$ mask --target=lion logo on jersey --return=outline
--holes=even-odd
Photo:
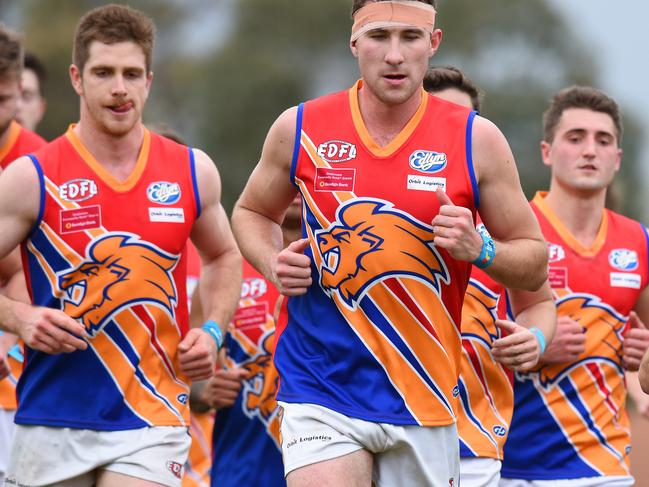
[[[347,306],[353,310],[373,284],[389,278],[398,276],[415,278],[430,283],[439,293],[439,280],[449,284],[449,275],[445,264],[433,244],[434,234],[431,227],[418,221],[406,213],[393,208],[391,203],[382,200],[356,199],[338,207],[337,220],[329,228],[315,232],[316,241],[322,260],[320,271],[320,285],[328,296],[337,293]]]
[[[170,255],[151,244],[140,240],[136,235],[108,233],[91,242],[88,246],[86,260],[75,268],[58,273],[58,285],[63,294],[63,311],[72,317],[81,321],[91,335],[102,328],[107,321],[118,312],[135,304],[152,303],[165,308],[172,317],[177,297],[175,285],[171,274],[178,261],[178,256]]]

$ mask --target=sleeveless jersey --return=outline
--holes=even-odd
[[[189,418],[188,381],[178,366],[177,346],[188,328],[185,282],[185,248],[188,236],[200,209],[195,178],[193,151],[145,130],[141,150],[132,174],[120,183],[96,161],[71,129],[32,157],[41,180],[41,214],[29,238],[22,245],[23,265],[34,304],[61,309],[84,325],[89,336],[87,350],[66,354],[50,355],[27,348],[25,369],[18,386],[19,405],[16,423],[103,430],[132,429],[155,425],[164,426],[187,425]]]
[[[348,416],[370,421],[398,424],[444,425],[455,422],[461,347],[460,328],[461,308],[471,264],[452,259],[444,250],[434,247],[431,220],[440,211],[435,189],[443,187],[454,203],[475,211],[478,196],[471,158],[471,135],[474,112],[423,93],[418,111],[390,144],[382,148],[373,141],[362,120],[358,103],[359,82],[352,89],[313,100],[299,106],[294,157],[290,173],[303,198],[303,229],[311,244],[305,253],[311,258],[313,284],[305,295],[289,298],[287,315],[279,320],[275,362],[281,378],[277,399],[288,402],[318,404]]]
[[[242,384],[241,392],[232,407],[218,410],[214,427],[214,455],[212,473],[212,486],[233,487],[259,485],[271,487],[281,487],[286,486],[279,442],[279,409],[275,400],[277,373],[272,362],[275,336],[274,309],[279,295],[275,287],[271,284],[249,264],[244,261],[241,299],[226,338],[226,367],[241,367],[247,372]]]
[[[515,375],[515,407],[502,470],[502,477],[543,480],[606,476],[629,476],[629,422],[625,406],[626,392],[622,362],[623,336],[628,327],[628,317],[648,279],[648,254],[646,229],[640,224],[608,210],[604,211],[599,233],[591,248],[584,248],[561,222],[544,201],[544,194],[537,194],[532,204],[549,247],[549,279],[555,296],[558,316],[568,316],[584,326],[587,350],[575,362],[545,365],[535,372]]]
[[[0,148],[0,166],[3,170],[12,162],[19,157],[24,156],[48,144],[44,139],[35,133],[23,127],[14,120],[10,124],[8,128],[8,137],[5,143]]]
[[[19,125],[16,121],[12,121],[8,127],[9,133],[6,143],[0,149],[0,166],[3,170],[12,162],[18,158],[38,149],[46,145],[46,141],[36,134]],[[16,394],[16,385],[22,369],[22,363],[10,355],[7,359],[11,370],[10,375],[0,381],[0,408],[6,410],[15,410],[17,407]]]
[[[482,270],[474,266],[466,292],[462,312],[462,355],[460,371],[460,405],[458,417],[458,433],[460,437],[460,457],[481,457],[502,459],[502,450],[507,436],[513,408],[513,377],[511,371],[494,360],[491,353],[492,343],[504,335],[502,330],[495,325],[496,319],[507,319],[507,296],[503,287],[492,279]],[[478,224],[479,231],[485,231],[483,224]]]

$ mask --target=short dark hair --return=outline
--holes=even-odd
[[[621,113],[617,102],[602,91],[592,87],[574,85],[564,89],[555,94],[548,109],[543,113],[544,141],[552,143],[556,134],[556,129],[563,112],[568,109],[575,108],[581,108],[603,113],[610,116],[615,126],[617,140],[619,145],[621,141],[623,129]]]
[[[75,32],[73,50],[73,62],[81,73],[88,59],[90,46],[94,40],[108,45],[122,42],[133,42],[141,48],[145,55],[147,72],[151,71],[152,61],[152,55],[155,33],[155,27],[152,20],[141,12],[124,5],[110,4],[89,11],[80,19]]]
[[[423,81],[424,89],[428,92],[438,92],[450,88],[454,88],[465,93],[470,97],[473,108],[477,111],[480,111],[481,105],[482,92],[477,86],[466,74],[456,67],[450,66],[443,67],[430,67]]]
[[[47,70],[45,66],[37,56],[33,53],[29,51],[25,51],[24,60],[24,70],[29,70],[33,71],[36,76],[38,80],[39,88],[39,93],[42,97],[44,90],[44,86],[47,80]]]
[[[363,7],[367,3],[371,1],[377,1],[375,2],[386,1],[390,0],[353,0],[352,9],[352,17],[356,12],[356,11]],[[437,0],[412,0],[417,1],[431,5],[435,8],[437,8]]]
[[[22,40],[20,35],[0,24],[0,79],[14,78],[19,80],[23,67],[23,55]]]

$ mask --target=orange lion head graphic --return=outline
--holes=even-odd
[[[172,317],[177,297],[175,285],[171,273],[178,261],[178,257],[171,255],[148,243],[140,240],[134,235],[109,233],[91,242],[88,247],[86,260],[76,268],[58,273],[58,285],[63,294],[63,311],[73,318],[81,320],[90,334],[101,329],[114,314],[123,309],[138,304],[153,303],[166,309]]]
[[[439,293],[439,280],[449,284],[448,269],[433,244],[434,234],[431,227],[418,221],[406,213],[393,208],[391,203],[381,200],[355,199],[339,207],[336,221],[328,228],[315,233],[318,250],[322,258],[320,273],[320,285],[328,296],[336,292],[352,310],[373,284],[391,277],[399,276],[419,279],[431,284]]]

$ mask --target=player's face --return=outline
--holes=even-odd
[[[376,98],[387,105],[392,106],[404,103],[412,98],[422,86],[423,79],[428,68],[428,61],[437,49],[441,40],[441,30],[436,30],[433,35],[419,28],[413,27],[404,28],[391,27],[372,30],[361,36],[352,46],[352,52],[358,59],[360,72],[365,84]]]
[[[470,96],[465,92],[456,88],[446,88],[446,89],[431,93],[435,96],[442,99],[465,107],[473,110],[474,109],[472,100]]]
[[[11,76],[4,78],[0,78],[0,137],[2,137],[16,114],[17,109],[20,96],[20,83],[17,77]]]
[[[40,93],[39,79],[31,69],[25,69],[22,74],[22,86],[21,95],[16,118],[20,124],[30,130],[34,130],[43,117],[45,109],[45,102]]]
[[[71,68],[72,83],[81,98],[81,121],[95,125],[98,129],[109,134],[117,136],[127,135],[141,121],[142,113],[151,85],[152,73],[147,73],[144,53],[138,45],[130,41],[113,44],[106,44],[95,41],[90,44],[89,57],[81,74],[74,64]]]
[[[610,185],[620,165],[622,151],[618,146],[614,122],[608,114],[581,108],[572,108],[564,111],[557,126],[553,143],[542,142],[541,146],[544,163],[552,168],[552,180],[565,188],[588,194],[601,191]]]

